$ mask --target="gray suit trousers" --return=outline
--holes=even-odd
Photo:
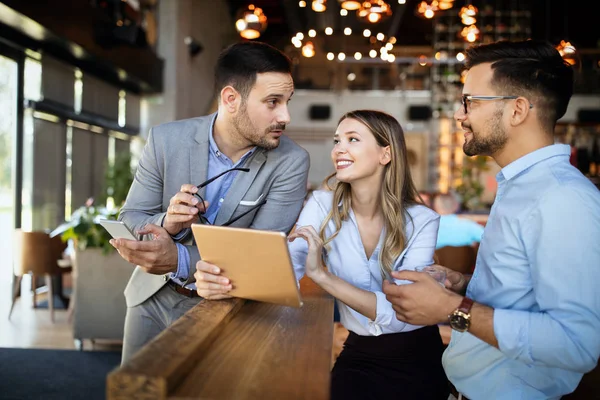
[[[190,298],[178,293],[170,285],[164,285],[156,294],[140,304],[132,307],[128,307],[125,321],[124,334],[124,341],[121,365],[126,362],[146,344],[178,319],[184,314],[204,299],[198,297]]]

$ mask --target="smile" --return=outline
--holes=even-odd
[[[345,160],[340,160],[336,162],[336,168],[339,169],[347,168],[353,164],[353,161]]]

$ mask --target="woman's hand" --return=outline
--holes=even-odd
[[[440,265],[435,264],[430,267],[444,270],[446,273],[446,279],[444,285],[446,288],[456,293],[463,294],[465,293],[467,285],[469,281],[462,273]]]
[[[308,252],[305,267],[306,275],[318,284],[322,280],[326,278],[327,272],[323,263],[323,242],[316,231],[312,226],[303,226],[298,228],[288,236],[288,240],[291,242],[298,238],[301,238],[307,241],[308,245]]]

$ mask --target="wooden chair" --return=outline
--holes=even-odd
[[[10,319],[16,300],[19,294],[22,279],[25,274],[32,274],[32,280],[33,302],[35,307],[36,303],[35,276],[44,276],[48,290],[48,306],[50,313],[51,321],[54,322],[54,290],[52,277],[59,276],[66,271],[58,266],[57,262],[66,248],[66,243],[63,243],[59,236],[52,238],[45,232],[26,232],[18,228],[15,232],[15,255],[14,272],[15,278],[11,305],[8,318]]]
[[[436,250],[435,253],[436,262],[441,265],[462,273],[465,274],[469,274],[473,273],[476,261],[477,253],[477,246],[463,246],[457,247],[447,246]]]

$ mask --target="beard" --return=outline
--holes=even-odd
[[[263,132],[258,132],[258,130],[252,122],[247,111],[246,105],[242,104],[238,114],[234,117],[232,121],[234,128],[239,135],[251,143],[255,146],[263,148],[267,150],[273,150],[279,146],[280,139],[279,137],[275,138],[270,136],[270,132],[277,130],[285,130],[285,124],[277,124],[270,126]]]
[[[484,126],[480,131],[487,132],[487,136],[483,137],[473,131],[470,125],[463,124],[472,134],[471,140],[464,143],[463,148],[464,153],[468,156],[481,155],[489,156],[501,150],[505,145],[508,139],[506,132],[502,124],[502,120],[503,110],[497,110],[494,114],[491,119],[486,122]]]

